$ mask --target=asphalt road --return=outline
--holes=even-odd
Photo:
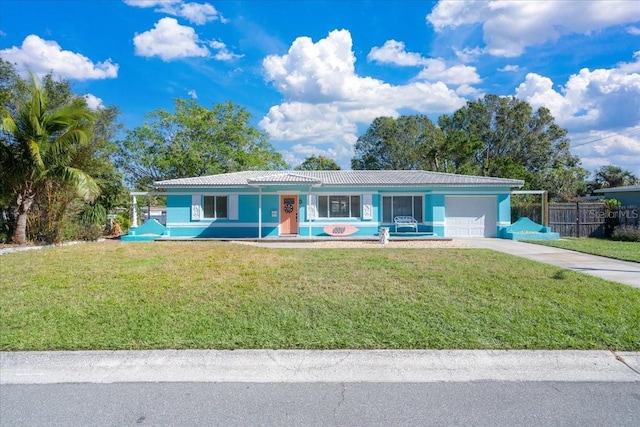
[[[248,426],[454,426],[640,426],[640,382],[519,382],[485,381],[480,382],[432,383],[122,383],[100,384],[87,383],[47,384],[4,384],[0,389],[0,426]]]
[[[62,352],[0,352],[0,426],[201,426],[331,426],[335,425],[356,426],[470,425],[493,426],[640,426],[640,352],[584,351],[422,350],[400,351],[388,350],[370,351],[348,350],[322,351],[266,350],[153,350],[147,351]]]

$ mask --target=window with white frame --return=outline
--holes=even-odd
[[[227,196],[203,196],[203,206],[204,218],[210,219],[223,218],[228,218],[228,200]]]
[[[361,214],[361,199],[360,195],[318,195],[318,218],[360,218]]]
[[[383,204],[383,222],[388,223],[393,222],[393,218],[397,216],[411,216],[419,222],[423,221],[423,196],[383,196],[382,200]]]

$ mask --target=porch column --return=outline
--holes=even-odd
[[[313,219],[309,214],[310,204],[311,198],[312,186],[309,186],[309,191],[307,197],[307,202],[306,213],[307,219],[309,223],[309,228],[308,235],[311,239],[312,233]]]
[[[131,228],[136,227],[138,226],[137,219],[137,200],[136,195],[132,195],[132,221]]]
[[[262,240],[262,190],[260,186],[259,189],[259,197],[258,218],[258,228],[259,234],[258,238]]]

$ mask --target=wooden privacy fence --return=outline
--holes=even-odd
[[[621,225],[640,226],[640,207],[628,206],[607,210],[604,203],[596,202],[573,203],[552,203],[548,205],[548,225],[552,231],[557,232],[564,237],[605,237],[605,225],[606,221],[613,221]],[[541,222],[541,211],[539,203],[518,207],[517,212],[520,216],[527,216],[537,222]]]

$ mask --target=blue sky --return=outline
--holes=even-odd
[[[253,115],[253,124],[270,134],[270,141],[293,167],[311,154],[330,156],[346,169],[353,154],[353,144],[376,117],[426,113],[432,120],[486,94],[517,96],[536,106],[549,107],[559,124],[568,129],[574,153],[582,159],[583,166],[591,171],[604,164],[620,165],[640,176],[640,2],[629,1],[292,1],[91,0],[55,1],[0,0],[0,57],[15,64],[19,70],[44,74],[49,71],[70,80],[76,93],[85,95],[92,107],[117,105],[122,113],[120,120],[128,129],[144,124],[145,114],[160,108],[172,110],[174,98],[193,98],[205,106],[230,100],[246,108]]]

